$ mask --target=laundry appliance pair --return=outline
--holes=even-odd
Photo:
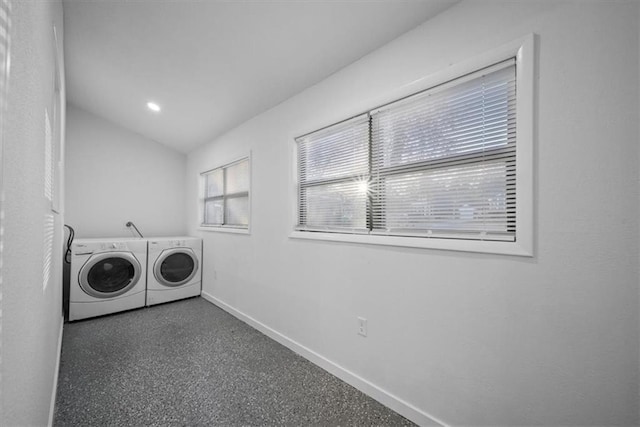
[[[145,239],[139,238],[112,238],[76,239],[71,246],[71,272],[70,277],[69,320],[73,321],[181,299],[201,295],[201,275],[202,239],[193,237],[162,237]]]

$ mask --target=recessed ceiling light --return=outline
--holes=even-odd
[[[159,105],[153,102],[147,102],[147,106],[151,111],[156,112],[160,112],[161,109]]]

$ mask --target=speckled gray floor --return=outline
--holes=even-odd
[[[220,309],[199,297],[148,308],[66,324],[64,330],[54,426],[119,426],[168,425],[175,426],[296,425],[414,425],[409,421]]]

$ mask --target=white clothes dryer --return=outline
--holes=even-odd
[[[202,239],[194,237],[161,237],[161,238],[148,238],[148,256],[146,306],[148,306],[201,295]]]
[[[142,239],[122,238],[101,238],[97,239],[74,239],[71,250],[71,264],[69,302],[69,320],[73,321],[143,307],[145,303],[147,252],[147,241]]]

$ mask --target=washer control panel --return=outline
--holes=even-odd
[[[184,247],[188,246],[186,240],[169,240],[171,241],[166,241],[162,242],[164,247],[174,248],[175,247]],[[157,245],[161,242],[157,241],[149,241],[150,246],[151,245]]]
[[[74,243],[73,245],[74,253],[77,255],[86,255],[94,253],[96,251],[102,251],[106,252],[113,251],[127,251],[128,247],[126,242],[101,242],[97,243],[91,242],[93,243]]]
[[[102,250],[116,250],[127,249],[127,247],[126,243],[122,242],[116,242],[110,243],[112,242],[101,243],[100,248]]]

